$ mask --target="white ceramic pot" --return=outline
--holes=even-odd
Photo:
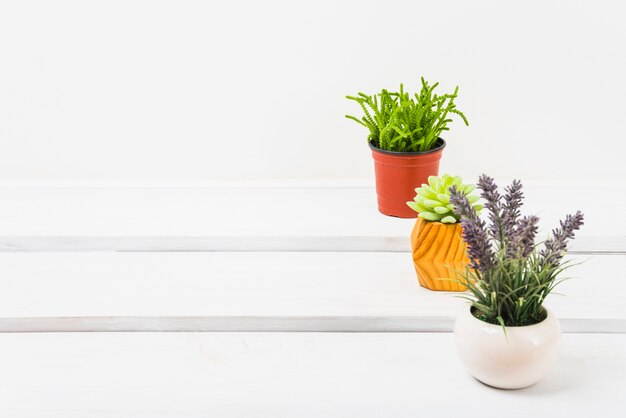
[[[561,332],[559,323],[555,316],[548,310],[547,318],[540,323],[534,325],[517,327],[506,327],[507,333],[506,337],[501,326],[483,322],[472,315],[468,306],[457,318],[454,332],[457,351],[466,368],[478,380],[490,386],[506,389],[518,389],[530,386],[538,382],[545,374],[557,356]]]

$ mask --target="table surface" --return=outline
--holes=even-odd
[[[371,187],[338,186],[330,187],[268,185],[261,187],[238,185],[232,187],[227,182],[220,187],[188,188],[146,188],[0,187],[0,250],[36,250],[223,251],[407,251],[410,247],[408,237],[415,220],[382,216],[376,209],[375,192]],[[525,189],[526,204],[522,212],[541,216],[540,237],[544,237],[567,214],[580,209],[585,213],[585,225],[569,248],[574,252],[626,252],[626,223],[617,221],[607,213],[605,199],[593,198],[582,192],[583,184],[529,184]],[[594,196],[611,196],[611,207],[618,208],[626,207],[626,185],[605,183],[590,185],[594,190]]]
[[[513,417],[544,416],[569,418],[590,416],[623,417],[626,406],[624,391],[626,384],[626,334],[564,334],[559,361],[543,380],[533,387],[517,391],[497,390],[481,384],[468,375],[457,358],[451,333],[51,333],[32,334],[0,334],[0,415],[8,417],[147,417],[268,417],[413,417],[423,415],[431,417]]]
[[[280,331],[450,331],[455,317],[466,304],[456,293],[430,291],[418,286],[410,253],[338,252],[171,252],[167,253],[111,252],[0,252],[0,330],[65,330],[114,331],[119,330]],[[626,306],[623,299],[626,288],[626,255],[572,255],[576,263],[566,274],[570,277],[547,300],[547,304],[561,320],[565,332],[626,332]]]
[[[569,254],[576,264],[566,273],[570,277],[546,303],[560,319],[564,332],[559,362],[538,385],[519,391],[501,391],[481,385],[466,373],[454,353],[452,322],[465,303],[450,293],[429,291],[418,286],[409,251],[409,233],[415,220],[388,218],[377,213],[372,188],[345,184],[337,185],[222,185],[180,188],[0,187],[0,417],[201,417],[270,417],[305,416],[413,417],[420,413],[436,417],[463,416],[622,416],[626,403],[622,393],[626,383],[626,276],[626,225],[607,216],[603,200],[586,198],[581,185],[529,184],[527,212],[542,215],[542,237],[566,214],[580,208],[586,215],[586,224]],[[626,204],[625,186],[600,184],[597,195],[610,194],[617,208]]]

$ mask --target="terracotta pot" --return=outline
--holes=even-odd
[[[460,224],[444,224],[440,222],[433,222],[418,218],[413,229],[411,236],[412,255],[416,272],[420,285],[428,289],[440,291],[465,291],[466,287],[457,281],[466,270],[470,260],[467,255],[467,246],[462,237],[462,228]]]
[[[427,181],[429,176],[438,174],[440,161],[445,144],[445,140],[438,138],[434,149],[423,152],[413,152],[407,153],[384,151],[370,144],[375,165],[376,187],[379,211],[386,215],[404,218],[415,218],[418,214],[406,205],[406,201],[411,201],[415,196],[415,189]]]
[[[557,356],[561,332],[559,323],[555,316],[548,310],[546,319],[537,324],[517,327],[506,327],[506,337],[501,326],[487,323],[473,316],[468,306],[457,318],[454,332],[457,352],[468,371],[478,380],[490,386],[505,389],[518,389],[530,386],[538,382],[545,375]]]

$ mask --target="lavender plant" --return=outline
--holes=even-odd
[[[575,233],[583,224],[583,214],[579,211],[566,217],[543,244],[540,250],[535,242],[539,218],[535,216],[521,216],[520,211],[523,202],[522,183],[516,180],[501,193],[491,176],[481,175],[477,184],[488,212],[488,223],[481,219],[465,194],[453,185],[450,191],[450,202],[461,217],[464,239],[467,243],[471,266],[460,280],[471,292],[466,298],[471,301],[473,315],[486,322],[503,326],[518,326],[531,325],[543,321],[547,314],[543,306],[545,299],[562,280],[558,276],[570,265],[562,260],[569,240],[574,238]]]

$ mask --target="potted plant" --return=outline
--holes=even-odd
[[[384,89],[380,93],[371,96],[363,93],[345,97],[358,103],[364,113],[361,118],[349,115],[345,116],[369,129],[368,142],[371,149],[375,165],[376,187],[379,211],[386,215],[407,218],[416,218],[416,213],[406,206],[405,202],[412,198],[414,186],[425,182],[429,176],[438,174],[439,162],[446,143],[440,136],[443,131],[449,130],[450,116],[456,113],[468,126],[468,121],[462,112],[457,109],[454,101],[457,97],[458,87],[450,94],[437,95],[434,91],[439,83],[431,85],[422,78],[422,86],[420,92],[412,95],[405,91],[401,83],[399,92],[390,92]]]
[[[417,276],[420,285],[430,290],[447,291],[466,291],[466,287],[460,280],[459,274],[463,274],[469,265],[466,242],[462,240],[462,228],[459,222],[461,217],[450,203],[450,188],[454,186],[465,195],[474,209],[478,212],[483,208],[477,203],[479,197],[471,194],[476,188],[472,185],[464,185],[461,178],[445,174],[440,177],[430,176],[427,183],[423,184],[420,188],[415,189],[416,195],[413,201],[406,202],[407,206],[419,214],[411,235],[412,255]]]
[[[454,331],[457,351],[462,361],[473,376],[488,385],[500,388],[517,389],[532,385],[541,379],[556,356],[560,332],[559,322],[551,311],[544,307],[545,299],[560,281],[559,276],[570,264],[562,261],[568,241],[583,224],[583,215],[580,211],[566,217],[541,246],[534,244],[539,218],[535,216],[519,216],[523,198],[521,182],[513,181],[502,196],[492,178],[482,175],[477,183],[488,212],[489,224],[479,218],[469,199],[453,185],[450,201],[462,218],[463,237],[468,246],[470,267],[462,280],[470,292],[467,298],[472,302],[457,318]]]

